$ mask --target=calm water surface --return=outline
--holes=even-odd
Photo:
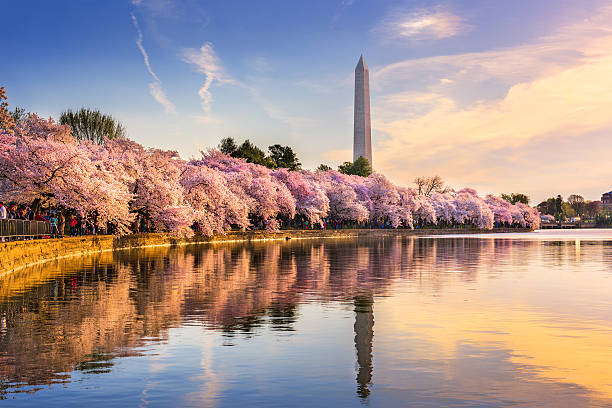
[[[278,406],[344,406],[487,407],[509,406],[548,407],[612,407],[612,230],[581,230],[523,234],[417,238],[409,237],[321,240],[191,246],[175,249],[144,249],[72,259],[38,266],[0,281],[0,406],[85,406]]]

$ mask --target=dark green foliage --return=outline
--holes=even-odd
[[[585,205],[585,211],[586,215],[592,218],[596,217],[601,211],[601,206],[599,201],[587,201]]]
[[[538,211],[543,214],[553,215],[557,220],[559,220],[565,217],[563,206],[564,203],[562,198],[559,194],[556,198],[554,197],[550,198],[545,201],[541,202],[537,207]]]
[[[526,195],[521,193],[513,193],[511,194],[503,194],[501,195],[502,199],[509,202],[513,204],[519,203],[519,202],[524,204],[529,205],[530,198]]]
[[[368,177],[372,173],[372,169],[370,164],[368,160],[361,155],[355,162],[345,162],[338,167],[338,171],[345,174],[352,175],[356,175],[364,177]]]
[[[261,149],[253,144],[247,139],[231,154],[232,157],[243,158],[247,160],[247,162],[262,165],[270,168],[274,168],[274,162],[270,158],[266,156],[265,152]]]
[[[545,214],[552,215],[554,216],[556,212],[556,199],[554,198],[550,198],[545,201],[544,201],[537,205],[537,208],[540,213]]]
[[[61,114],[59,122],[62,124],[71,126],[72,130],[72,135],[79,140],[89,140],[97,144],[103,144],[105,139],[126,138],[126,131],[122,124],[111,116],[104,114],[97,110],[91,110],[88,108],[82,108],[75,112],[68,110]]]
[[[563,200],[561,196],[559,194],[555,200],[555,216],[556,218],[560,218],[562,213],[563,213]]]
[[[291,171],[299,170],[301,168],[301,164],[298,159],[296,154],[293,151],[291,147],[287,146],[282,146],[279,144],[274,144],[276,145],[269,146],[270,158],[273,161],[276,168],[286,168]]]
[[[221,140],[219,147],[220,151],[233,157],[246,159],[247,162],[262,165],[272,169],[281,168],[286,168],[292,171],[299,170],[302,166],[297,156],[291,147],[278,144],[269,146],[269,155],[266,155],[264,151],[246,139],[241,145],[237,145],[233,138],[229,137]]]
[[[604,210],[599,212],[595,218],[596,222],[597,227],[612,227],[612,213],[608,210]]]
[[[562,220],[577,216],[586,216],[591,219],[596,219],[598,223],[605,218],[606,214],[605,215],[606,210],[601,207],[601,203],[598,201],[588,201],[579,195],[573,194],[568,197],[567,201],[564,201],[560,195],[549,198],[537,205],[538,211],[543,214],[553,215],[558,220]]]
[[[580,216],[584,214],[585,210],[585,206],[586,204],[584,198],[579,195],[573,194],[568,197],[568,203],[574,211],[576,215]]]
[[[346,174],[352,174],[352,167],[353,163],[348,161],[347,161],[338,167],[338,171],[341,173]]]
[[[219,150],[223,153],[229,155],[231,155],[239,148],[233,138],[229,137],[222,139],[220,144],[219,145]]]
[[[320,164],[317,168],[317,170],[322,171],[328,171],[333,169],[329,166],[325,164]]]

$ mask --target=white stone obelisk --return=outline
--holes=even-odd
[[[369,78],[369,71],[364,61],[363,54],[361,56],[355,70],[355,89],[354,112],[354,141],[353,162],[361,156],[367,159],[372,166],[371,128],[370,103]]]

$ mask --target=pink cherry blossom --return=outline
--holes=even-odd
[[[466,223],[485,230],[500,226],[540,227],[540,217],[537,210],[523,204],[513,205],[495,196],[480,197],[474,189],[435,193],[428,197],[419,194],[413,189],[396,186],[381,174],[375,173],[366,178],[342,174],[336,171],[289,171],[285,169],[274,170],[225,155],[214,149],[203,153],[199,159],[182,160],[176,152],[149,148],[128,140],[107,140],[101,145],[77,140],[70,135],[70,128],[33,115],[16,127],[14,134],[0,134],[0,198],[6,201],[30,204],[34,202],[61,207],[74,212],[100,228],[110,223],[118,234],[128,233],[137,213],[152,221],[155,230],[190,236],[195,231],[206,235],[223,233],[231,229],[262,228],[277,230],[282,226],[288,226],[295,217],[312,225],[324,225],[326,221],[394,228],[429,225],[453,226]]]

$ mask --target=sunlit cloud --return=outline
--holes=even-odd
[[[396,10],[388,14],[386,18],[373,30],[379,34],[386,40],[400,39],[417,40],[432,40],[448,38],[463,34],[472,30],[472,26],[466,23],[465,19],[443,8],[438,7],[433,9],[425,9],[409,12]]]
[[[197,72],[205,74],[205,81],[198,93],[202,102],[202,110],[206,113],[210,113],[210,106],[213,99],[211,88],[214,82],[222,84],[224,83],[235,84],[236,82],[226,74],[219,58],[215,52],[212,44],[208,41],[199,49],[187,49],[183,51],[182,56],[183,61],[193,66]]]
[[[556,33],[533,43],[496,50],[402,61],[373,70],[377,90],[376,103],[373,107],[373,126],[380,140],[375,147],[375,162],[377,167],[399,182],[408,183],[417,175],[439,173],[460,186],[472,184],[495,194],[506,188],[521,189],[537,195],[546,193],[541,190],[583,192],[587,185],[594,190],[586,192],[595,195],[597,189],[609,189],[612,176],[599,152],[611,150],[610,142],[596,135],[612,132],[612,30],[607,22],[612,15],[612,8],[604,8],[592,19],[559,29]],[[571,156],[567,143],[576,143],[576,147],[588,145],[579,156]],[[541,159],[555,151],[563,155],[549,161]],[[556,175],[544,186],[546,174]],[[575,177],[577,167],[582,169],[579,178]]]
[[[167,113],[177,113],[174,105],[167,97],[162,87],[162,83],[160,79],[153,70],[151,66],[148,54],[143,45],[143,35],[137,19],[133,13],[130,14],[138,35],[136,41],[137,46],[143,57],[146,68],[154,80],[154,81],[149,84],[150,93],[155,100],[162,105]]]
[[[149,84],[149,88],[151,96],[159,103],[163,106],[166,112],[174,114],[176,111],[174,104],[170,101],[168,99],[166,95],[161,87],[161,82],[153,82]]]

